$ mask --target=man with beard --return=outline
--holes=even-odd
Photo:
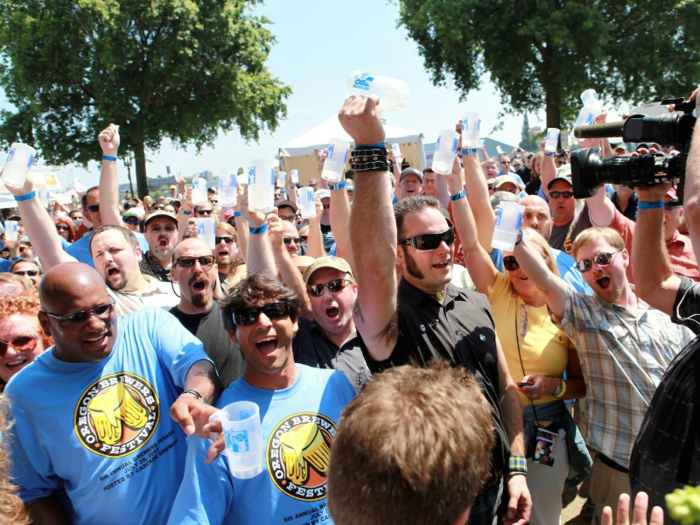
[[[219,280],[221,287],[222,294],[225,295],[231,286],[231,279],[234,279],[234,284],[243,277],[244,270],[242,261],[238,257],[238,238],[237,233],[233,226],[225,222],[220,222],[216,225],[215,234],[215,244],[214,253],[216,265],[218,266]]]
[[[205,351],[215,364],[220,376],[222,388],[226,387],[242,375],[245,364],[239,345],[229,338],[224,325],[220,307],[213,295],[218,269],[210,247],[202,240],[193,238],[185,240],[176,247],[172,257],[172,281],[180,285],[180,303],[169,311],[193,334],[202,341]]]
[[[170,270],[172,255],[178,240],[178,225],[177,218],[172,214],[165,211],[156,211],[147,216],[144,223],[145,237],[149,246],[149,251],[143,255],[140,265],[142,274],[152,276],[163,282],[170,282]]]

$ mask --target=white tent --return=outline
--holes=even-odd
[[[280,169],[289,172],[293,169],[299,170],[301,184],[306,184],[310,178],[317,177],[316,166],[316,152],[321,151],[327,146],[330,138],[337,138],[345,140],[351,144],[351,150],[354,145],[352,140],[342,127],[336,115],[303,134],[285,145],[279,149]],[[423,143],[423,137],[421,133],[403,130],[392,126],[384,125],[386,142],[400,144],[402,154],[411,166],[415,166],[422,170],[425,166],[425,157]]]

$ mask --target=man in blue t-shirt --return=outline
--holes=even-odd
[[[41,308],[39,320],[45,332],[53,337],[55,344],[9,382],[4,392],[10,401],[15,422],[7,438],[12,464],[11,475],[34,523],[114,524],[162,522],[164,512],[172,506],[176,490],[183,475],[186,451],[185,438],[203,427],[199,415],[207,411],[206,401],[213,401],[218,385],[215,369],[203,351],[201,342],[184,329],[173,316],[161,309],[143,309],[135,314],[117,318],[104,282],[95,270],[81,263],[64,263],[48,271],[40,286]]]
[[[243,376],[224,391],[216,406],[222,408],[237,401],[251,401],[259,406],[263,448],[261,471],[241,479],[234,477],[228,468],[225,455],[217,456],[225,447],[223,434],[215,443],[194,437],[189,438],[185,473],[168,522],[178,524],[234,523],[239,524],[286,523],[297,525],[310,522],[331,523],[326,503],[328,470],[330,451],[342,410],[354,395],[354,390],[342,372],[295,365],[292,350],[292,340],[298,327],[299,300],[295,293],[276,278],[257,272],[239,283],[221,305],[225,326],[232,339],[241,345],[246,364]],[[204,427],[213,432],[222,432],[221,422]]]

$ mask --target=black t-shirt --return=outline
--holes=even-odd
[[[681,277],[681,281],[674,305],[671,319],[673,323],[684,325],[693,331],[696,335],[700,334],[700,303],[700,284],[686,277]]]
[[[181,323],[185,328],[202,341],[205,352],[215,364],[220,378],[222,389],[226,388],[229,384],[237,379],[243,374],[245,367],[245,360],[239,345],[233,342],[230,338],[224,327],[220,306],[215,300],[212,307],[208,312],[201,314],[186,314],[173,307],[170,311]]]

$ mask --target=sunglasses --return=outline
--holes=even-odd
[[[19,352],[28,352],[33,351],[36,347],[38,339],[38,335],[26,335],[24,336],[20,336],[11,341],[0,341],[0,356],[4,356],[6,353],[9,347],[11,347]]]
[[[323,209],[326,210],[330,209],[330,204],[323,204]]]
[[[209,202],[213,204],[218,204],[219,201],[217,200],[210,199]]]
[[[308,236],[300,236],[301,243],[302,242],[307,242],[308,240]]]
[[[235,237],[231,236],[222,236],[224,237],[215,236],[215,244],[219,244],[219,243],[223,242],[227,244],[233,243],[236,239]]]
[[[302,240],[301,237],[298,237],[294,238],[284,238],[283,240],[284,244],[291,244],[292,240],[295,244],[300,244]]]
[[[314,297],[321,297],[324,292],[324,288],[327,287],[330,292],[334,293],[342,290],[351,282],[346,279],[335,279],[327,283],[323,283],[310,286],[307,287],[306,290],[308,294]]]
[[[12,273],[16,275],[27,276],[35,277],[35,276],[39,275],[39,271],[37,270],[28,270],[24,271],[13,271]]]
[[[679,201],[670,200],[672,201],[665,202],[664,205],[664,209],[669,211],[677,209],[683,206],[682,205]]]
[[[70,231],[69,227],[65,225],[57,225],[56,227],[57,231]]]
[[[213,210],[197,210],[197,216],[204,215],[211,215],[213,212]]]
[[[511,161],[501,161],[501,164],[508,164],[509,166],[510,162]]]
[[[510,272],[512,272],[516,271],[520,268],[519,264],[514,256],[507,256],[503,258],[503,264],[506,270]]]
[[[99,211],[99,204],[92,204],[94,205],[87,206],[87,210],[92,213],[100,212]]]
[[[139,220],[137,219],[128,219],[124,221],[125,223],[133,225],[137,225],[139,224]]]
[[[44,311],[44,314],[59,321],[62,324],[69,324],[76,325],[85,323],[93,314],[101,320],[106,320],[110,318],[114,310],[114,306],[112,302],[99,305],[92,309],[78,311],[63,315],[60,315]]]
[[[622,251],[621,250],[611,253],[601,253],[591,258],[586,259],[576,262],[576,265],[580,272],[584,273],[590,270],[592,266],[592,261],[594,261],[600,266],[606,266],[610,264],[613,260],[616,254],[620,253]]]
[[[433,234],[428,234],[418,235],[411,238],[398,241],[398,244],[409,246],[412,246],[417,249],[425,251],[430,250],[434,250],[440,246],[441,242],[445,242],[449,246],[453,245],[455,241],[455,231],[453,227],[450,227],[449,229],[441,233]]]
[[[556,191],[550,191],[549,193],[550,197],[554,199],[559,199],[557,198],[562,197],[566,199],[569,199],[573,197],[573,192],[571,191],[562,191],[564,192]]]
[[[212,265],[215,259],[214,256],[204,256],[194,257],[184,256],[177,259],[175,264],[184,268],[194,266],[195,262],[199,262],[202,267],[206,267]]]
[[[290,308],[288,302],[276,302],[257,307],[245,308],[239,312],[231,314],[234,325],[243,326],[254,324],[258,321],[260,313],[264,313],[269,320],[278,320],[290,316]]]

